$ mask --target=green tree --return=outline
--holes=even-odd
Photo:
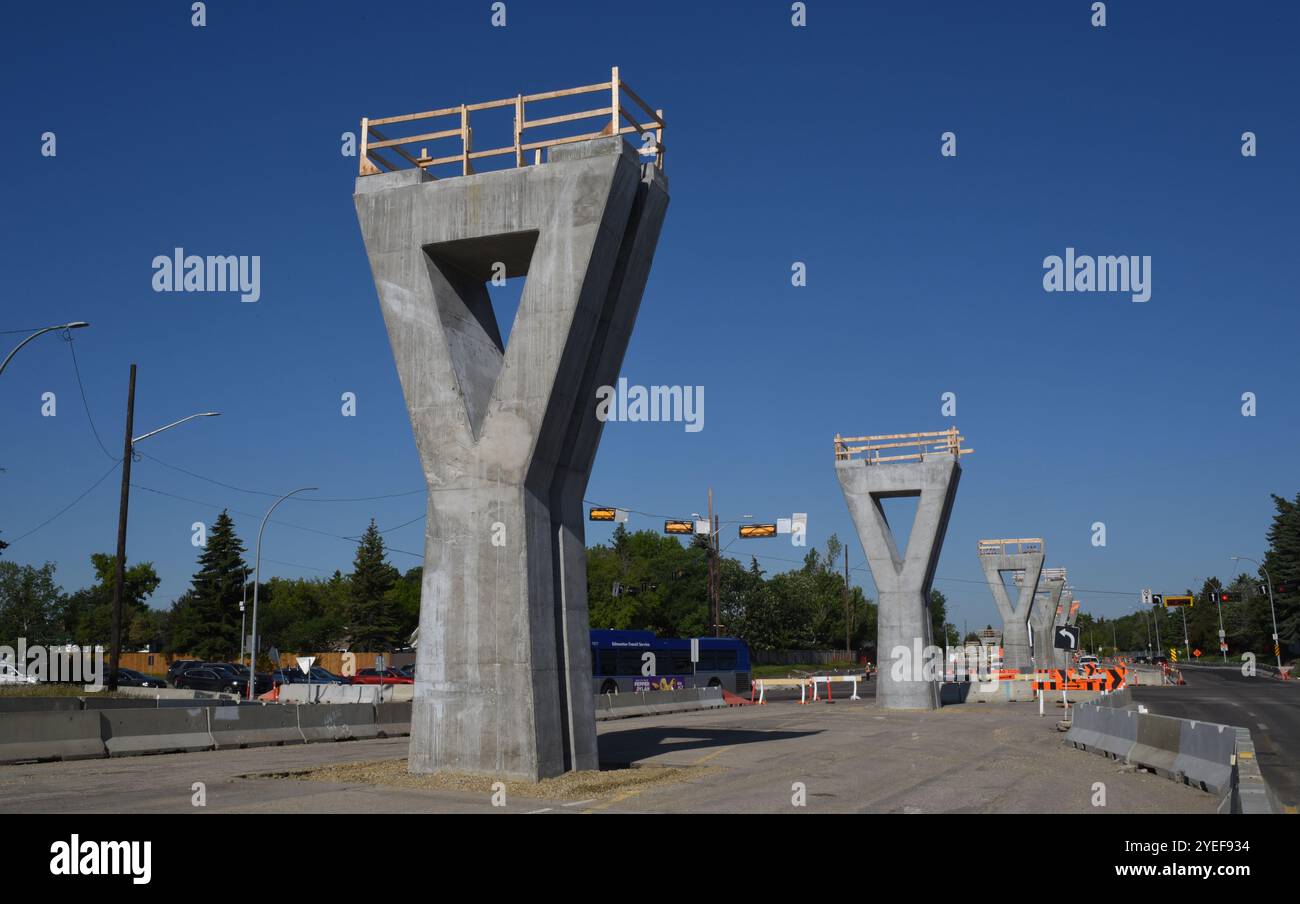
[[[956,646],[961,638],[957,628],[947,623],[947,598],[940,590],[930,590],[929,607],[931,617],[932,643],[938,646]]]
[[[19,637],[26,638],[29,644],[49,642],[56,626],[63,595],[54,578],[56,567],[53,563],[45,563],[41,568],[9,562],[0,562],[0,643],[13,645]]]
[[[243,599],[247,570],[243,554],[245,549],[234,531],[234,524],[227,511],[223,510],[208,533],[207,543],[198,559],[199,569],[193,577],[190,591],[173,606],[171,646],[174,650],[210,660],[233,659],[239,650],[240,603]]]
[[[399,571],[387,562],[383,538],[376,525],[373,518],[359,542],[350,579],[349,606],[347,612],[347,628],[351,637],[351,648],[355,650],[388,650],[398,645],[398,625],[393,603],[389,593],[399,581]]]
[[[87,645],[100,643],[106,647],[111,643],[112,623],[112,599],[116,576],[116,556],[97,552],[90,557],[96,578],[94,584],[64,597],[50,632],[59,635],[59,642]],[[147,600],[156,590],[161,582],[151,562],[142,562],[127,566],[124,571],[124,584],[122,598],[122,636],[127,645],[131,644],[132,625],[137,616],[148,612]]]
[[[1269,544],[1263,563],[1274,586],[1283,583],[1293,583],[1300,579],[1300,492],[1291,500],[1272,494],[1276,512],[1266,536]],[[1284,593],[1274,590],[1279,640],[1286,645],[1293,645],[1300,641],[1300,590]],[[1258,622],[1263,620],[1268,604],[1266,594],[1255,608],[1259,610]],[[1268,622],[1269,628],[1265,636],[1269,653],[1271,653],[1271,613]]]

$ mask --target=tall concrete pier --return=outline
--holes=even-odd
[[[1028,626],[1031,608],[1037,591],[1044,560],[1043,540],[1037,538],[1029,539],[1003,539],[978,541],[978,554],[997,608],[1004,622],[1003,632],[1004,668],[1027,672],[1031,667],[1032,654]],[[1011,603],[1003,577],[1008,572],[1022,572],[1018,588],[1018,599],[1015,605]]]
[[[1040,585],[1030,615],[1032,634],[1034,665],[1039,669],[1055,667],[1056,656],[1053,625],[1060,601],[1066,578],[1066,568],[1043,568],[1040,577]]]
[[[973,450],[960,448],[962,438],[954,428],[943,432],[861,437],[836,437],[836,471],[878,591],[877,678],[876,700],[881,707],[896,709],[938,709],[942,670],[941,655],[936,679],[927,673],[925,658],[932,641],[929,594],[961,473],[960,456]],[[904,554],[900,554],[882,504],[887,498],[914,497],[919,499]]]
[[[428,513],[409,765],[412,772],[460,770],[539,780],[571,769],[598,769],[588,626],[583,499],[603,425],[596,417],[597,388],[616,381],[645,286],[668,201],[666,180],[658,164],[645,164],[619,134],[551,145],[548,161],[473,175],[468,128],[464,127],[463,171],[450,178],[432,178],[422,151],[417,168],[380,173],[368,157],[356,184],[355,205],[429,491]],[[485,284],[497,275],[527,277],[507,345]],[[519,123],[516,118],[516,159],[525,161]]]

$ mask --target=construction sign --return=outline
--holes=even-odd
[[[1114,691],[1125,687],[1127,670],[1123,667],[1092,670],[1090,674],[1080,674],[1072,670],[1047,670],[1045,680],[1035,680],[1033,683],[1036,690]]]
[[[1176,648],[1170,648],[1170,661],[1177,663],[1178,659],[1178,656]]]
[[[1201,650],[1199,648],[1192,650],[1192,655],[1198,659],[1202,654]]]

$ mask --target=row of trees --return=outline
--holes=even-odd
[[[258,588],[260,648],[274,645],[285,650],[335,649],[387,650],[404,645],[418,620],[422,568],[416,567],[403,575],[387,561],[383,538],[373,520],[359,541],[351,573],[336,572],[328,579],[270,578]],[[130,563],[125,575],[123,598],[123,648],[191,654],[211,660],[233,659],[240,651],[241,602],[254,596],[244,547],[227,512],[223,511],[213,524],[189,589],[167,609],[152,609],[148,602],[161,582],[151,562]],[[91,586],[66,595],[58,586],[52,562],[39,567],[0,561],[0,639],[26,638],[29,644],[108,643],[111,636],[112,604],[116,557],[98,552],[91,557],[96,579]]]
[[[326,649],[383,650],[403,646],[418,622],[422,569],[417,567],[403,574],[387,562],[383,538],[372,520],[358,544],[351,572],[321,579],[271,578],[259,587],[259,634],[266,644],[289,650]],[[744,638],[755,649],[844,649],[846,634],[854,650],[871,650],[875,641],[877,608],[858,586],[849,586],[846,614],[844,573],[836,569],[844,548],[833,534],[824,551],[808,550],[801,566],[768,576],[753,557],[747,567],[735,559],[719,557],[717,585],[723,631]],[[592,627],[653,630],[662,636],[699,636],[711,633],[708,587],[710,549],[702,537],[687,545],[652,531],[628,532],[620,523],[609,543],[588,548],[588,603]],[[131,563],[125,574],[123,630],[126,648],[188,653],[214,659],[231,659],[240,649],[240,600],[252,596],[244,547],[225,511],[214,521],[190,588],[166,610],[148,606],[160,580],[150,562]],[[1231,651],[1271,655],[1273,624],[1267,595],[1257,592],[1261,577],[1242,573],[1225,583],[1213,576],[1185,592],[1198,600],[1191,610],[1138,612],[1110,619],[1079,614],[1086,645],[1133,650],[1155,647],[1158,628],[1162,649],[1182,645],[1185,614],[1189,644],[1209,657],[1217,654],[1220,610],[1215,595],[1225,589],[1240,594],[1242,602],[1222,605],[1223,625]],[[23,636],[31,643],[108,643],[115,557],[94,554],[95,582],[68,595],[58,587],[53,563],[37,567],[0,560],[0,642]],[[1270,545],[1263,561],[1275,584],[1300,580],[1300,496],[1290,499],[1273,496],[1276,513],[1266,537]],[[1276,595],[1278,631],[1283,647],[1300,642],[1300,592]],[[960,635],[946,621],[946,599],[937,590],[930,595],[935,643],[957,644]]]
[[[1196,598],[1194,606],[1186,610],[1155,608],[1150,612],[1141,611],[1110,619],[1079,614],[1083,643],[1094,648],[1117,647],[1120,651],[1153,649],[1167,654],[1170,648],[1177,648],[1183,657],[1185,645],[1202,652],[1202,659],[1219,659],[1220,618],[1231,658],[1250,651],[1263,661],[1274,656],[1273,628],[1274,610],[1284,661],[1290,648],[1300,643],[1300,592],[1274,593],[1274,606],[1270,606],[1265,573],[1256,574],[1240,573],[1226,582],[1214,575],[1186,588],[1182,594]],[[1276,512],[1266,536],[1269,546],[1262,563],[1274,585],[1300,580],[1300,493],[1294,499],[1272,496]],[[1221,590],[1236,594],[1238,601],[1220,605],[1216,601]]]
[[[855,651],[875,648],[877,607],[858,586],[849,586],[846,614],[844,573],[836,569],[844,547],[834,534],[828,539],[825,551],[808,550],[801,567],[768,576],[752,556],[748,568],[733,558],[718,559],[718,599],[723,632],[743,638],[754,649],[845,649],[846,637]],[[629,532],[620,523],[609,542],[588,549],[588,595],[590,624],[594,628],[649,629],[662,636],[699,636],[711,633],[707,583],[710,552],[705,538],[699,537],[685,547],[674,538],[648,530]],[[958,634],[946,621],[946,599],[936,590],[931,594],[932,636],[939,642],[957,643]]]

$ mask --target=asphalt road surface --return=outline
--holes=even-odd
[[[1032,704],[950,706],[936,711],[882,711],[869,702],[837,699],[834,705],[785,702],[601,722],[597,728],[601,761],[609,766],[667,767],[681,772],[665,783],[629,785],[565,796],[543,795],[526,784],[509,781],[507,806],[494,808],[491,792],[378,784],[355,774],[324,781],[297,780],[292,774],[318,766],[401,760],[408,752],[405,738],[0,766],[0,813],[156,813],[247,812],[270,813],[506,812],[559,815],[586,812],[669,812],[1074,813],[1214,813],[1216,797],[1155,775],[1122,768],[1106,758],[1067,747],[1053,717],[1040,717]],[[1099,781],[1105,788],[1104,807],[1096,797]],[[193,797],[201,789],[205,795],[201,808]]]
[[[1255,742],[1258,761],[1265,778],[1282,805],[1293,808],[1300,806],[1300,682],[1279,680],[1262,672],[1255,677],[1242,676],[1239,667],[1183,666],[1182,671],[1187,684],[1180,687],[1137,687],[1132,689],[1132,697],[1156,714],[1195,719],[1248,728]]]

